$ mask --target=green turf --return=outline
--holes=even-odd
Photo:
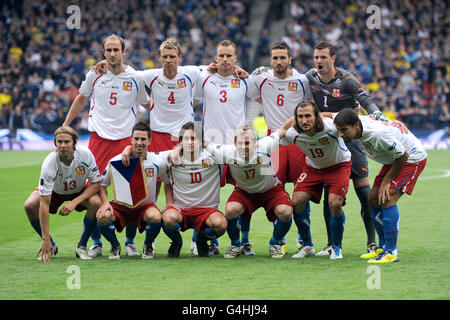
[[[169,240],[162,231],[156,241],[156,257],[152,260],[145,260],[123,256],[117,261],[109,261],[105,256],[91,261],[82,261],[75,258],[74,251],[82,230],[82,215],[76,212],[67,217],[52,216],[50,220],[51,233],[59,247],[59,254],[47,264],[39,263],[34,256],[40,245],[40,240],[30,225],[23,210],[24,201],[37,184],[42,161],[48,152],[6,151],[0,152],[0,197],[2,222],[0,226],[0,270],[2,274],[0,282],[0,299],[193,299],[278,299],[449,299],[450,241],[449,225],[450,205],[448,193],[450,186],[450,150],[431,150],[429,156],[428,163],[416,186],[413,196],[404,196],[399,202],[401,221],[399,242],[398,246],[401,262],[396,264],[377,266],[380,277],[379,288],[370,288],[372,273],[367,263],[359,259],[359,255],[365,251],[365,233],[359,211],[359,202],[351,186],[345,208],[346,222],[343,246],[344,260],[332,261],[327,257],[314,257],[301,260],[289,258],[295,251],[296,228],[294,224],[287,237],[289,252],[282,260],[268,258],[268,241],[273,229],[261,209],[253,216],[250,239],[258,256],[252,257],[240,257],[230,260],[219,256],[203,259],[192,256],[189,249],[192,231],[183,232],[184,244],[179,260],[166,258]],[[312,236],[317,249],[321,248],[327,243],[321,205],[312,205]],[[67,271],[70,266],[78,266],[80,271],[80,289],[69,289],[67,283],[71,276]],[[221,210],[232,189],[228,185],[222,192]],[[229,244],[228,236],[224,235],[220,240],[220,248],[223,253]],[[378,169],[378,164],[370,162],[372,180]],[[144,236],[138,233],[136,243],[141,251]],[[109,251],[109,244],[104,240],[105,254]],[[118,234],[119,241],[124,244],[124,234]],[[292,192],[292,185],[287,185],[288,191]],[[164,207],[162,198],[158,205]]]

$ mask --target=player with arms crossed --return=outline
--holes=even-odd
[[[329,259],[342,259],[342,241],[344,229],[345,215],[342,208],[345,204],[345,199],[349,183],[351,167],[351,155],[342,138],[338,137],[338,132],[330,118],[321,118],[317,105],[312,100],[299,103],[295,110],[295,128],[290,128],[280,143],[285,144],[295,143],[306,155],[306,163],[299,177],[292,196],[292,203],[299,219],[303,221],[300,231],[303,244],[296,259],[314,255],[315,252],[310,232],[310,216],[306,205],[309,200],[319,204],[324,184],[328,184],[329,190],[328,204],[332,215],[330,220],[332,241],[332,251]]]
[[[160,172],[160,166],[164,161],[164,153],[158,155],[148,152],[148,146],[151,140],[150,136],[151,132],[147,124],[139,123],[133,127],[131,141],[131,158],[139,157],[143,162],[143,167],[145,179],[147,186],[148,197],[137,207],[131,208],[116,202],[108,200],[108,196],[107,187],[111,185],[110,168],[108,165],[103,175],[103,179],[101,183],[100,196],[102,204],[97,213],[97,217],[99,224],[104,225],[112,221],[115,226],[117,231],[121,232],[125,226],[131,223],[138,226],[138,229],[141,234],[145,229],[145,236],[142,259],[150,259],[154,257],[154,248],[152,245],[159,233],[161,228],[161,215],[160,211],[156,205],[156,180]],[[109,161],[122,160],[122,155],[120,154]],[[120,250],[115,250],[115,257],[120,259]],[[166,200],[171,204],[170,195],[166,194]],[[165,154],[166,159],[169,151]]]
[[[227,249],[224,255],[225,258],[234,258],[240,254],[239,230],[237,226],[238,217],[245,213],[250,216],[260,207],[264,207],[268,220],[274,223],[274,230],[269,243],[269,253],[272,258],[282,258],[283,254],[280,243],[289,230],[292,222],[292,206],[289,195],[285,190],[279,179],[277,178],[273,169],[270,154],[278,147],[280,139],[291,125],[292,121],[287,121],[282,128],[268,136],[257,141],[257,135],[255,129],[248,125],[242,125],[235,130],[235,145],[222,145],[205,142],[207,149],[217,161],[223,161],[230,166],[231,175],[236,182],[236,186],[225,207],[225,213],[228,223],[227,231],[231,241],[231,245]]]
[[[88,128],[91,133],[88,146],[94,155],[100,171],[102,173],[110,159],[121,152],[125,146],[130,145],[131,131],[135,123],[136,115],[136,106],[140,104],[149,109],[149,99],[142,82],[134,76],[135,69],[124,63],[126,51],[124,39],[116,35],[110,35],[104,39],[102,51],[106,59],[107,68],[104,73],[99,75],[93,70],[89,71],[81,85],[79,93],[72,104],[63,125],[69,126],[86,104],[90,97],[90,106],[88,124]],[[127,237],[126,249],[129,255],[139,255],[133,243],[137,227],[127,228]],[[94,230],[92,236],[94,244],[89,253],[94,257],[102,253],[102,244],[98,231]]]
[[[254,71],[250,77],[251,82],[248,95],[252,99],[260,99],[262,106],[262,110],[268,129],[268,136],[282,126],[284,121],[291,118],[297,105],[306,99],[311,99],[312,97],[308,80],[305,75],[299,73],[294,69],[291,68],[292,58],[290,52],[290,47],[283,41],[273,43],[271,48],[270,61],[273,69],[269,69],[265,67],[261,67]],[[272,153],[272,160],[276,174],[284,186],[287,182],[291,182],[295,184],[305,164],[305,155],[301,149],[292,144],[287,146],[280,145],[279,148]],[[296,218],[296,214],[294,211],[294,220],[298,228],[300,228],[300,221]],[[300,233],[298,233],[297,245],[297,249],[300,250]],[[309,201],[307,207],[309,210]]]
[[[36,255],[42,252],[41,261],[46,262],[50,261],[50,256],[57,253],[57,247],[50,235],[49,226],[49,213],[55,214],[59,211],[60,216],[66,216],[75,210],[81,212],[87,210],[83,223],[84,229],[76,250],[76,256],[82,259],[90,259],[86,249],[87,242],[92,231],[96,225],[95,214],[101,203],[97,194],[100,188],[101,177],[93,155],[89,150],[80,146],[76,146],[78,138],[77,133],[70,127],[61,126],[54,133],[54,142],[57,150],[49,154],[43,162],[38,190],[34,190],[26,202],[27,214],[34,229],[42,237],[42,244]],[[63,205],[66,200],[70,202]]]
[[[227,221],[223,214],[218,209],[220,198],[220,189],[222,166],[216,162],[209,152],[202,148],[203,139],[201,125],[195,127],[193,122],[189,122],[182,126],[179,137],[180,145],[171,152],[171,159],[181,157],[181,165],[175,166],[167,162],[166,167],[169,172],[170,181],[163,180],[171,185],[173,192],[173,205],[166,208],[162,214],[163,230],[172,242],[168,252],[168,257],[179,257],[182,244],[182,239],[179,230],[185,231],[190,228],[197,230],[196,243],[199,257],[209,257],[209,248],[206,240],[213,240],[223,235],[227,228]]]
[[[427,154],[422,144],[411,132],[406,133],[401,127],[395,124],[378,121],[370,116],[359,116],[350,109],[345,109],[335,115],[334,122],[339,131],[339,135],[346,140],[358,139],[366,150],[369,157],[383,165],[374,182],[369,198],[372,208],[372,216],[379,239],[379,248],[360,257],[368,260],[369,263],[390,263],[399,261],[397,246],[400,217],[397,202],[404,193],[411,195],[418,177],[424,169],[427,161]]]

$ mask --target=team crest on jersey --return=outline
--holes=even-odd
[[[325,137],[326,138],[321,138],[319,139],[319,143],[321,146],[328,145],[329,143],[328,139]]]
[[[297,83],[293,82],[289,82],[288,87],[288,91],[296,92],[298,87],[297,88]]]
[[[202,168],[209,168],[211,167],[211,163],[210,159],[205,159],[203,160],[202,161]]]
[[[331,96],[336,98],[341,96],[341,93],[339,88],[334,88],[333,87],[332,92]]]
[[[240,88],[240,80],[238,79],[232,79],[231,82],[231,87],[234,88]]]
[[[132,91],[132,82],[130,82],[124,81],[123,84],[123,90],[126,91]]]
[[[76,167],[75,169],[77,177],[78,176],[80,176],[85,174],[85,171],[84,166],[79,166],[81,167]]]
[[[186,84],[185,79],[179,79],[178,81],[177,79],[178,88],[182,88],[186,87]]]
[[[154,168],[145,168],[144,172],[144,176],[150,178],[154,176]]]

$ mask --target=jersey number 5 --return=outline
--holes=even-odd
[[[110,101],[110,105],[115,105],[117,102],[117,92],[111,92],[110,98],[109,103]]]

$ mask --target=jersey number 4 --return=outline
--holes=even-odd
[[[175,104],[174,92],[171,92],[168,98],[169,103],[171,104]]]

